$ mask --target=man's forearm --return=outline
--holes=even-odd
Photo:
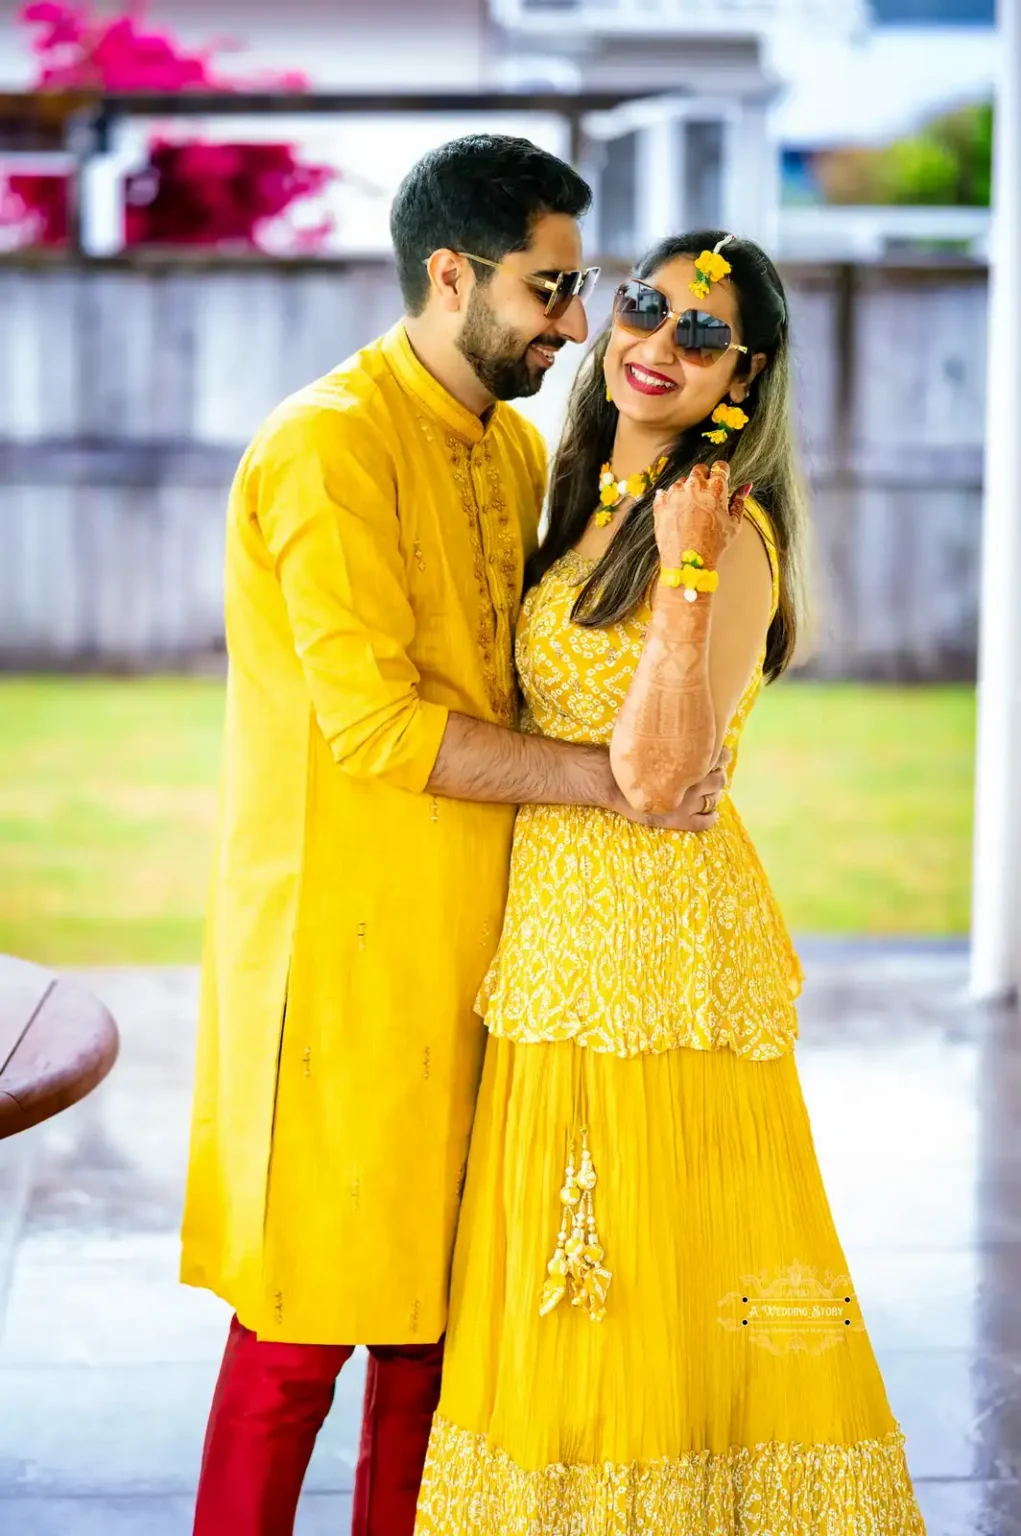
[[[613,807],[620,794],[610,771],[608,749],[603,746],[567,743],[514,731],[452,711],[427,788],[429,792],[451,798],[495,803],[587,805]]]

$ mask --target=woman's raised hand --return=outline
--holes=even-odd
[[[744,504],[752,488],[749,483],[731,495],[729,481],[729,464],[717,460],[710,471],[704,463],[696,464],[687,477],[656,493],[654,504],[655,535],[662,566],[668,568],[680,567],[684,552],[693,550],[701,557],[707,570],[715,569],[720,556],[738,532],[742,520]]]

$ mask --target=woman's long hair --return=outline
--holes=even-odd
[[[767,510],[775,530],[780,573],[780,605],[768,631],[764,672],[767,682],[782,674],[791,659],[803,606],[802,561],[806,525],[804,503],[796,462],[791,415],[791,363],[787,301],[781,280],[770,258],[752,241],[730,240],[724,251],[738,299],[743,342],[750,350],[741,356],[737,377],[748,370],[753,353],[766,354],[767,365],[751,384],[744,408],[750,423],[721,446],[712,445],[701,435],[713,425],[708,419],[684,431],[674,445],[658,484],[667,486],[699,462],[730,461],[733,486],[753,482],[753,497]],[[555,560],[577,544],[589,522],[598,496],[600,467],[611,457],[618,416],[617,406],[606,399],[603,363],[612,327],[607,327],[583,362],[570,397],[566,427],[552,466],[547,533],[526,568],[526,587],[536,584]],[[659,566],[653,519],[653,489],[637,500],[603,557],[581,587],[571,615],[583,627],[603,627],[623,619],[635,609],[649,589]],[[635,276],[646,280],[670,260],[683,256],[694,258],[723,239],[725,231],[707,230],[665,239],[648,252],[635,267]]]

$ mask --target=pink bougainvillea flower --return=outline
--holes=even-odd
[[[59,3],[55,0],[32,0],[22,6],[17,17],[21,23],[31,25],[36,24],[54,28],[60,32],[66,29],[68,35],[59,39],[63,41],[74,40],[80,33],[86,13],[85,8]]]
[[[151,146],[149,169],[128,181],[127,242],[129,246],[191,244],[209,245],[224,249],[262,250],[262,228],[292,208],[295,203],[324,189],[337,174],[329,167],[301,165],[290,146],[283,144],[216,144],[195,140],[175,143],[157,141]],[[318,249],[332,231],[332,221],[323,221]],[[302,240],[304,249],[313,249],[311,232]]]
[[[46,248],[66,247],[69,235],[70,179],[63,173],[43,174],[12,174],[5,178],[9,198],[0,199],[0,225],[17,224],[23,227],[32,246]]]
[[[42,54],[61,47],[78,45],[87,29],[87,10],[56,3],[52,0],[37,0],[24,6],[18,16],[18,20],[27,25],[40,27],[44,29],[32,42],[33,51]]]
[[[43,29],[32,44],[42,63],[33,89],[88,87],[117,91],[146,91],[171,92],[195,88],[226,90],[253,88],[307,90],[309,80],[298,72],[261,72],[249,80],[217,75],[213,62],[217,54],[239,48],[231,39],[217,39],[193,54],[185,50],[167,30],[147,27],[145,3],[127,4],[116,16],[98,17],[86,6],[56,0],[31,0],[18,14],[23,25]]]
[[[128,180],[126,188],[126,240],[128,245],[202,244],[225,248],[261,249],[265,231],[272,224],[274,249],[289,239],[300,249],[320,248],[334,228],[330,218],[291,232],[281,221],[297,203],[320,193],[338,173],[329,167],[304,165],[287,144],[219,144],[197,139],[174,143],[153,139],[147,169]],[[260,72],[248,78],[220,76],[214,69],[214,56],[237,46],[222,38],[193,53],[184,49],[168,31],[147,24],[145,3],[126,3],[117,15],[98,16],[87,3],[64,3],[60,0],[32,0],[19,11],[20,21],[36,31],[32,46],[39,60],[34,90],[87,88],[116,92],[142,91],[169,94],[191,90],[281,89],[297,92],[309,89],[307,77],[296,71]],[[0,228],[35,229],[32,243],[60,243],[67,238],[68,183],[65,177],[19,177],[16,197],[11,177],[8,203],[18,217],[0,205]]]

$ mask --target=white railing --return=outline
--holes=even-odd
[[[761,34],[795,25],[844,35],[869,24],[869,0],[489,0],[495,21],[509,29],[521,31],[576,31],[671,32],[701,34]]]
[[[779,215],[779,252],[782,259],[793,261],[874,261],[906,248],[955,249],[972,257],[984,258],[988,253],[990,214],[987,208],[895,206],[782,206]]]

